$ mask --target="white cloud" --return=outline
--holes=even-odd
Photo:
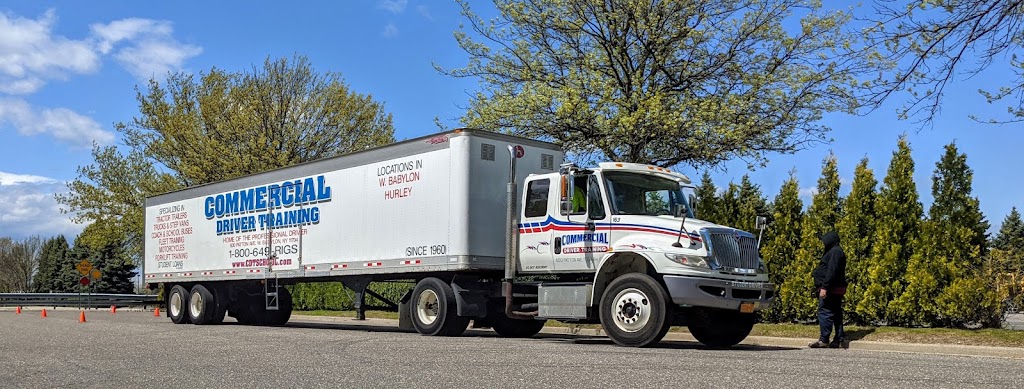
[[[37,108],[20,99],[6,98],[8,99],[0,99],[0,126],[9,125],[14,127],[23,135],[30,136],[40,134],[47,134],[60,141],[79,147],[90,147],[93,142],[103,145],[112,144],[115,138],[113,133],[102,129],[98,123],[89,117],[77,113],[67,108]]]
[[[203,51],[200,47],[179,42],[173,38],[173,27],[170,22],[135,18],[115,20],[107,24],[96,24],[89,26],[93,34],[98,40],[97,49],[103,54],[111,53],[118,44],[125,45],[116,51],[114,58],[135,77],[141,81],[145,81],[155,77],[160,78],[168,73],[182,69],[184,62],[190,58],[198,55]]]
[[[384,33],[383,33],[386,38],[390,38],[397,37],[399,33],[397,26],[396,27],[394,23],[390,23],[385,26]]]
[[[0,186],[9,185],[27,184],[50,183],[54,183],[59,181],[42,176],[18,174],[0,171]]]
[[[0,92],[7,94],[27,94],[35,92],[45,84],[47,80],[67,78],[69,74],[81,74],[95,72],[99,67],[100,59],[90,40],[74,40],[54,35],[52,29],[57,19],[54,10],[49,10],[37,19],[25,18],[0,12]]]
[[[66,236],[74,236],[80,233],[85,226],[71,222],[69,215],[61,213],[60,208],[54,197],[54,193],[66,191],[64,183],[49,179],[46,182],[26,182],[10,185],[0,185],[0,203],[5,204],[0,210],[0,236],[12,237],[16,239],[34,235],[46,237],[62,234]],[[6,173],[1,173],[19,177],[44,177]]]
[[[378,3],[378,7],[386,10],[393,13],[400,13],[404,11],[408,3],[408,0],[379,0]]]

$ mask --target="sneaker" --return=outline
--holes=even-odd
[[[849,345],[848,342],[842,341],[844,340],[839,340],[829,343],[828,347],[831,348],[840,348],[847,349]]]
[[[829,343],[823,342],[819,340],[815,342],[808,345],[809,348],[825,348],[829,347]]]

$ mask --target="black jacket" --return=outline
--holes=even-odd
[[[812,273],[814,282],[815,289],[826,289],[838,287],[847,287],[847,281],[845,276],[846,260],[846,256],[839,244],[840,240],[838,234],[834,232],[828,232],[821,236],[820,238],[824,245],[824,253],[817,267]]]

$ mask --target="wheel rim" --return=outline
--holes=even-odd
[[[179,317],[181,314],[183,302],[182,297],[180,293],[172,293],[170,297],[169,305],[169,309],[172,317]]]
[[[433,324],[437,319],[439,313],[438,304],[438,295],[432,290],[427,289],[420,293],[417,303],[417,317],[422,324],[429,326]]]
[[[640,290],[633,288],[629,288],[619,292],[613,301],[614,306],[612,308],[615,325],[621,330],[627,332],[636,332],[641,330],[647,325],[651,318],[651,308],[650,301],[646,295]]]
[[[197,317],[202,316],[203,308],[203,296],[199,293],[193,293],[190,299],[190,308],[192,313]]]

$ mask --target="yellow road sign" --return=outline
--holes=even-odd
[[[92,269],[91,274],[92,279],[95,280],[99,280],[101,277],[101,273],[99,269]]]
[[[90,272],[92,269],[92,265],[90,261],[83,259],[82,261],[77,264],[76,269],[84,276],[88,276]]]

